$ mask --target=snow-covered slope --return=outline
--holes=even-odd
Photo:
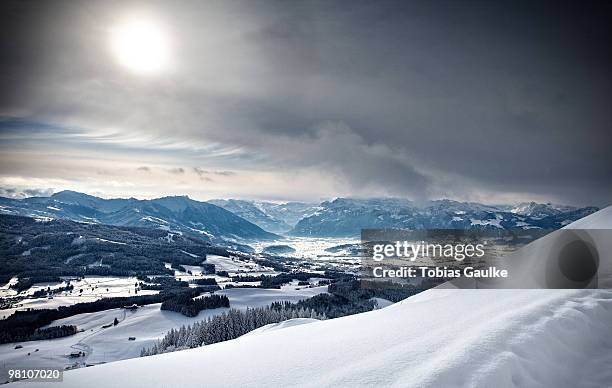
[[[565,229],[612,229],[612,205],[603,209],[588,216],[578,220],[565,227]]]
[[[595,387],[612,385],[612,290],[480,290],[432,289],[388,307],[359,315],[260,332],[234,340],[190,350],[108,364],[65,373],[63,387],[101,386],[151,387],[180,386],[334,386],[485,387],[553,386],[558,387]],[[612,210],[608,208],[585,219],[576,227],[612,229]]]
[[[275,330],[285,329],[289,327],[301,325],[311,323],[319,322],[319,320],[311,318],[293,318],[295,319],[290,319],[282,322],[269,324],[254,330],[244,335],[244,336],[257,335],[266,332],[277,331]]]
[[[186,317],[176,312],[160,310],[160,303],[139,307],[137,310],[113,309],[95,313],[83,313],[53,322],[50,326],[61,325],[76,325],[81,331],[75,335],[56,339],[21,342],[22,349],[14,349],[17,343],[0,344],[0,382],[8,380],[7,370],[25,367],[33,368],[64,368],[73,364],[97,364],[139,357],[141,350],[145,347],[150,347],[167,332],[171,329],[190,324],[226,312],[228,308],[220,308],[201,311],[197,317]],[[327,291],[327,287],[299,288],[286,286],[279,289],[233,288],[217,292],[229,297],[232,308],[244,310],[248,307],[256,307],[267,306],[274,302],[286,301],[295,302]],[[257,330],[263,331],[276,330],[293,325],[308,323],[311,319],[296,319],[262,327]],[[85,351],[87,356],[72,360],[66,356],[74,351]],[[114,318],[118,318],[120,324],[107,328],[102,327],[113,322]]]

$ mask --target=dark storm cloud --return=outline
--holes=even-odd
[[[0,71],[0,113],[7,116],[31,118],[73,128],[121,128],[121,136],[163,139],[178,144],[218,143],[248,152],[243,165],[267,171],[308,171],[331,177],[354,195],[385,194],[419,198],[449,196],[469,199],[474,193],[535,195],[567,202],[606,204],[612,199],[612,114],[609,106],[612,99],[612,6],[608,3],[443,1],[421,2],[214,1],[138,3],[104,2],[33,2],[3,3]],[[124,73],[104,54],[105,30],[127,9],[142,9],[163,19],[173,34],[177,66],[172,75],[147,80]],[[201,177],[219,170],[193,169]]]

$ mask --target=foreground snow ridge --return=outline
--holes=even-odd
[[[522,387],[526,386],[595,387],[612,386],[612,290],[480,290],[432,289],[386,308],[348,317],[304,324],[288,324],[250,334],[234,340],[194,349],[144,358],[134,359],[66,372],[63,387],[101,387],[294,386],[373,386],[444,387]],[[608,208],[587,218],[580,227],[611,228],[612,211]]]
[[[587,379],[595,379],[592,386],[600,386],[612,376],[596,376],[609,369],[612,351],[610,324],[612,320],[612,295],[609,291],[543,290],[431,290],[405,301],[380,310],[354,316],[267,331],[200,348],[145,358],[134,359],[66,372],[63,386],[77,387],[128,386],[132,387],[201,386],[341,386],[389,385],[423,387],[458,386],[499,387],[538,386],[586,386]]]

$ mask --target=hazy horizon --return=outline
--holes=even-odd
[[[494,206],[507,206],[518,205],[533,202],[541,204],[547,204],[563,206],[597,206],[595,205],[574,205],[566,203],[553,202],[549,201],[541,202],[536,201],[500,202],[490,202],[484,201],[480,202],[474,201],[464,201],[448,198],[432,198],[425,200],[411,200],[405,197],[397,196],[337,196],[315,199],[298,201],[288,200],[280,200],[260,198],[242,197],[243,198],[233,197],[197,198],[189,195],[176,193],[160,196],[152,196],[148,197],[140,196],[110,196],[99,193],[93,193],[81,192],[77,190],[40,191],[34,190],[25,190],[28,192],[18,192],[11,189],[0,187],[0,197],[15,199],[40,198],[45,198],[50,197],[63,191],[69,191],[92,196],[104,199],[124,199],[151,200],[169,197],[186,197],[192,200],[203,202],[208,202],[218,200],[236,200],[262,202],[267,202],[281,204],[294,202],[315,205],[328,201],[332,201],[340,198],[358,200],[371,200],[375,199],[392,200],[406,200],[411,201],[418,205],[429,202],[448,200],[467,203],[471,202]]]

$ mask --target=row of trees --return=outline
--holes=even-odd
[[[19,278],[17,282],[9,287],[14,289],[18,292],[21,292],[30,288],[36,283],[47,283],[60,282],[63,280],[59,276],[49,275],[36,275],[38,276],[33,276],[25,278]]]
[[[326,271],[324,274],[308,272],[288,272],[275,275],[259,275],[255,276],[251,275],[237,275],[231,277],[233,282],[250,282],[261,281],[259,288],[274,289],[278,289],[283,285],[291,282],[295,279],[303,283],[298,285],[309,285],[308,280],[312,278],[326,278],[326,281],[335,280],[352,279],[352,276],[345,273],[334,271]]]
[[[369,284],[357,279],[344,278],[334,282],[328,286],[328,293],[319,294],[307,299],[297,302],[297,306],[313,309],[319,313],[324,314],[329,318],[333,318],[360,313],[372,310],[375,306],[374,297],[386,299],[393,302],[397,302],[422,291],[422,289],[407,285],[403,286],[389,283],[376,282],[375,284]]]
[[[68,282],[69,283],[65,286],[52,289],[48,286],[47,289],[42,289],[34,292],[31,296],[33,298],[41,298],[46,296],[49,295],[57,294],[63,292],[68,291],[72,292],[74,290],[74,286]]]
[[[172,276],[157,276],[153,277],[145,276],[138,276],[137,278],[142,281],[139,285],[141,289],[146,290],[161,290],[178,288],[189,287],[189,283],[184,281],[180,281]]]
[[[253,330],[271,323],[276,323],[295,318],[303,318],[326,319],[325,315],[317,313],[311,309],[299,307],[288,302],[277,302],[265,307],[249,308],[242,310],[232,309],[219,315],[214,316],[188,326],[183,326],[178,329],[171,329],[162,339],[157,341],[151,348],[146,348],[141,351],[141,356],[147,356],[206,345],[229,340],[237,338]]]
[[[206,296],[201,298],[193,299],[188,295],[181,295],[164,301],[161,305],[161,310],[166,310],[178,312],[186,316],[191,317],[197,316],[199,312],[205,309],[226,308],[230,306],[230,302],[227,296],[223,295],[214,295]]]
[[[41,329],[37,329],[27,340],[38,340],[51,339],[69,336],[77,333],[77,327],[74,325],[63,325],[59,326],[55,326]]]
[[[198,278],[200,279],[196,279],[192,280],[192,283],[199,285],[218,285],[218,284],[215,278]]]

